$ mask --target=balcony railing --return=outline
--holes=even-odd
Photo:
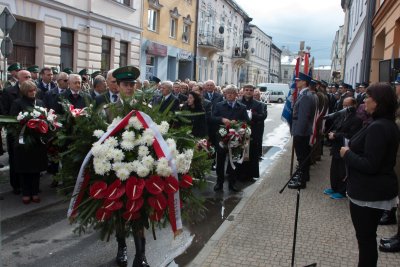
[[[217,37],[215,33],[211,32],[201,32],[200,34],[199,32],[198,44],[201,46],[210,47],[214,48],[218,50],[223,50],[224,48],[224,38],[220,37]]]
[[[235,49],[232,56],[234,58],[239,58],[248,59],[248,52],[246,51],[242,51],[239,49]]]

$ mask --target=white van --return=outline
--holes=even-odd
[[[261,99],[265,102],[275,102],[282,103],[287,100],[286,99],[287,96],[290,89],[288,84],[276,83],[261,83],[257,85],[257,88],[259,88],[261,92]]]

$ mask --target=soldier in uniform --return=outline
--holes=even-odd
[[[64,72],[68,74],[69,75],[74,73],[74,72],[71,68],[67,67],[68,68],[64,68],[63,71]]]
[[[36,65],[34,65],[27,68],[27,69],[31,74],[32,80],[36,83],[38,83],[39,75],[39,67]]]
[[[10,78],[5,82],[4,87],[5,88],[13,86],[17,83],[18,80],[17,75],[18,71],[22,70],[21,69],[21,67],[19,63],[17,62],[12,64],[7,68],[8,73],[9,71],[10,73]]]
[[[81,76],[82,80],[82,91],[86,93],[89,93],[91,87],[90,84],[89,73],[87,68],[80,70],[78,74]]]
[[[288,184],[288,187],[292,189],[305,188],[306,186],[306,182],[309,178],[310,158],[311,147],[309,142],[312,130],[316,106],[314,96],[310,91],[308,87],[311,81],[311,77],[305,74],[300,72],[299,76],[296,80],[297,87],[299,91],[298,96],[293,108],[293,118],[291,130],[293,137],[293,143],[298,163],[298,169],[297,173]]]

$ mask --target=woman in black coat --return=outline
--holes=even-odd
[[[187,101],[182,108],[182,110],[186,110],[191,112],[192,113],[202,113],[204,114],[194,115],[187,118],[191,120],[192,132],[193,136],[197,137],[202,138],[206,137],[207,133],[207,128],[205,111],[203,107],[201,98],[197,93],[193,92],[189,92]]]
[[[400,134],[395,122],[395,113],[397,105],[395,94],[390,85],[386,83],[375,83],[367,88],[365,103],[365,110],[372,116],[373,120],[369,125],[363,128],[350,139],[349,147],[341,147],[340,154],[344,160],[348,169],[347,186],[347,192],[350,202],[350,213],[358,242],[359,250],[359,267],[372,266],[376,266],[378,257],[376,237],[377,226],[384,210],[389,210],[397,205],[397,179],[394,169]]]
[[[14,145],[14,159],[16,172],[19,177],[22,184],[22,200],[24,204],[28,204],[32,201],[37,203],[41,201],[38,195],[39,189],[40,172],[46,170],[47,166],[47,156],[46,145],[39,140],[34,140],[34,142],[27,144],[20,144],[18,136],[15,137],[16,142]],[[35,99],[37,91],[37,88],[35,83],[31,81],[26,81],[21,84],[20,89],[21,97],[15,100],[12,104],[10,111],[10,115],[14,115],[16,116],[21,112],[31,112],[34,106],[44,106],[42,100]]]

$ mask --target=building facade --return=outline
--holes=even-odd
[[[376,12],[373,18],[372,23],[373,30],[372,37],[371,69],[370,82],[376,82],[380,81],[387,82],[393,81],[400,70],[400,1],[394,0],[376,0],[375,7]]]
[[[197,1],[191,0],[172,0],[168,1],[150,0],[143,0],[144,15],[143,18],[143,35],[141,49],[140,67],[141,71],[141,78],[148,79],[152,76],[156,76],[162,80],[169,80],[174,81],[177,79],[183,80],[187,78],[194,79],[194,61],[196,49],[196,31]]]
[[[260,83],[265,83],[269,82],[269,66],[271,51],[272,38],[265,33],[259,28],[255,25],[250,24],[252,31],[251,36],[244,41],[248,43],[249,59],[248,68],[246,77],[247,77],[246,83],[254,84],[255,86]]]
[[[343,64],[345,61],[345,44],[346,40],[344,38],[344,30],[345,26],[343,25],[338,28],[340,29],[336,31],[336,32],[334,40],[332,44],[331,53],[331,73],[329,81],[333,83],[338,83],[341,81],[343,72]]]
[[[271,55],[269,69],[270,69],[269,78],[269,82],[272,83],[279,83],[282,81],[280,80],[281,74],[281,55],[282,51],[274,44],[272,43],[271,47],[271,51],[270,53]]]
[[[356,83],[364,82],[363,77],[362,69],[364,69],[363,65],[365,64],[364,54],[368,51],[365,51],[365,35],[367,28],[371,26],[366,23],[367,5],[368,1],[362,0],[350,0],[345,7],[347,10],[349,18],[348,23],[347,40],[346,53],[346,57],[344,78],[344,82],[349,84],[354,87]]]
[[[98,70],[107,70],[126,65],[139,65],[141,37],[142,11],[142,1],[124,0],[57,0],[51,1],[41,0],[0,0],[0,8],[7,7],[15,17],[17,21],[10,33],[14,46],[13,52],[7,63],[20,62],[23,67],[28,67],[32,65],[55,67],[60,69],[71,68],[76,72],[86,67],[92,72]]]
[[[249,46],[245,39],[251,35],[251,29],[249,24],[252,19],[233,0],[199,0],[197,39],[197,50],[196,65],[197,80],[204,81],[211,79],[215,81],[217,85],[231,84],[240,85],[248,80]]]
[[[293,82],[293,77],[295,69],[297,54],[292,53],[288,48],[284,47],[282,47],[281,62],[281,83],[290,84]]]

